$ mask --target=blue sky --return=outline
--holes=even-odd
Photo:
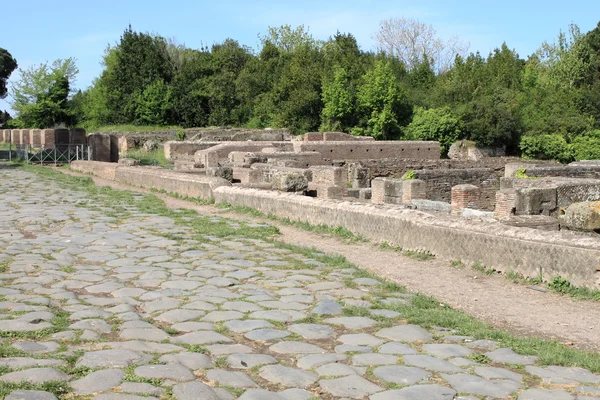
[[[267,1],[139,0],[28,0],[2,2],[2,32],[0,36],[0,47],[6,48],[17,60],[21,68],[60,58],[75,57],[80,71],[76,84],[77,88],[85,89],[102,70],[100,63],[106,46],[117,42],[124,29],[131,23],[133,30],[157,33],[193,48],[220,42],[229,37],[256,49],[258,45],[258,34],[263,33],[271,26],[304,24],[317,39],[326,39],[338,30],[354,34],[363,50],[374,49],[373,33],[377,30],[379,21],[392,17],[405,17],[414,18],[433,25],[442,37],[457,35],[463,40],[469,42],[471,51],[479,51],[485,55],[504,41],[524,58],[536,50],[543,41],[553,42],[560,30],[566,30],[570,23],[576,23],[584,33],[593,29],[600,19],[600,0],[563,1],[515,0],[493,1],[429,0],[415,1],[368,1],[342,0]],[[0,100],[0,109],[10,109],[7,100]],[[11,79],[19,78],[16,71]]]

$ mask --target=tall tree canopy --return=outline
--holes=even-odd
[[[13,57],[6,49],[0,48],[0,99],[4,99],[7,95],[8,91],[7,84],[8,79],[12,73],[18,66],[17,61]]]

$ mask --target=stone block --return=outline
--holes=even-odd
[[[516,191],[513,189],[503,189],[496,192],[496,201],[494,213],[494,216],[498,217],[509,216],[516,214]]]
[[[372,189],[370,188],[361,188],[363,189],[359,189],[359,199],[362,200],[370,200],[372,197]]]
[[[348,180],[347,173],[347,169],[342,167],[324,166],[314,166],[309,168],[312,173],[312,182],[319,185],[334,186],[346,187]]]
[[[16,145],[20,145],[21,143],[21,138],[20,129],[14,129],[12,130],[11,131],[11,136],[12,144]]]
[[[88,136],[89,156],[91,161],[111,162],[111,135],[102,133],[93,133]]]
[[[256,169],[246,168],[234,167],[232,172],[233,174],[233,179],[240,181],[241,184],[246,185],[254,184],[262,182],[263,175],[261,171]]]
[[[305,175],[297,172],[289,172],[279,171],[274,174],[271,181],[274,190],[285,192],[294,192],[298,193],[306,190],[308,186],[308,180]]]
[[[197,169],[203,169],[203,165],[199,163],[192,161],[191,161],[178,160],[174,161],[174,170],[179,171],[191,171]]]
[[[569,206],[560,212],[559,219],[560,225],[570,229],[588,231],[600,231],[600,201],[594,201],[592,202],[582,202],[574,203]]]
[[[1,130],[0,133],[0,141],[2,141],[4,143],[8,142],[7,138],[10,131],[11,130]]]
[[[41,147],[41,130],[39,129],[31,129],[30,132],[30,145],[34,147]]]
[[[352,188],[357,189],[364,188],[368,188],[371,177],[370,169],[366,168],[361,165],[357,163],[354,163],[349,165],[348,171],[350,183],[352,184]]]
[[[41,146],[44,148],[53,148],[55,145],[55,130],[53,129],[45,129],[41,130]]]
[[[140,164],[139,160],[135,159],[127,158],[121,158],[118,160],[118,164],[120,165],[129,166],[136,166],[140,165]]]
[[[323,141],[323,133],[321,132],[308,132],[304,134],[304,141]]]
[[[557,187],[534,187],[532,188],[522,188],[517,190],[515,202],[516,215],[549,215],[556,212],[557,206]]]
[[[402,204],[410,204],[414,200],[418,200],[427,199],[426,192],[427,194],[427,185],[425,181],[417,179],[412,179],[408,180],[404,180],[402,184]]]
[[[319,184],[309,183],[308,188],[308,195],[314,197],[328,199],[339,199],[343,198],[344,194],[344,188],[339,186],[331,186],[324,184]]]
[[[222,178],[230,182],[232,182],[233,178],[233,171],[231,167],[225,166],[221,166],[217,167],[212,167],[206,168],[206,175],[209,176]]]
[[[54,142],[55,146],[64,148],[66,146],[70,143],[70,131],[67,129],[59,128],[61,129],[54,129]]]
[[[81,128],[74,128],[69,131],[69,143],[73,145],[86,145],[87,141],[86,130]]]
[[[109,135],[110,145],[110,162],[118,162],[119,158],[119,154],[118,137],[115,135]]]
[[[479,209],[480,188],[474,185],[465,184],[463,185],[457,185],[452,187],[451,194],[452,202],[451,200],[452,214],[461,214],[463,209],[467,208],[474,209]]]

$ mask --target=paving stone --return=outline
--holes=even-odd
[[[103,345],[115,349],[121,349],[130,350],[138,352],[152,353],[156,353],[160,354],[169,353],[177,351],[184,351],[184,348],[172,344],[162,343],[143,341],[133,340],[122,342],[104,342]]]
[[[46,358],[41,359],[37,359],[28,357],[2,357],[0,360],[0,366],[5,366],[11,369],[20,369],[30,367],[39,367],[58,366],[62,366],[66,365],[66,361],[62,360]]]
[[[220,400],[220,398],[214,390],[214,389],[207,385],[201,382],[196,381],[192,382],[188,382],[177,384],[173,386],[173,395],[176,400]]]
[[[168,379],[180,382],[194,380],[195,378],[194,374],[189,369],[182,365],[178,364],[168,364],[166,365],[146,365],[135,368],[134,373],[138,376],[145,378],[156,379]]]
[[[391,340],[401,342],[427,342],[432,340],[433,338],[432,334],[420,327],[416,325],[399,325],[390,328],[386,328],[382,329],[375,333],[377,336]]]
[[[122,382],[120,386],[122,392],[131,393],[135,393],[149,395],[160,396],[164,394],[165,390],[147,383],[135,382]]]
[[[286,400],[281,394],[263,389],[247,389],[237,400]]]
[[[331,337],[336,333],[331,327],[327,325],[313,324],[295,324],[289,326],[288,330],[294,333],[298,334],[307,339],[326,339]]]
[[[159,315],[155,319],[159,321],[166,322],[172,324],[184,322],[192,320],[202,316],[206,313],[202,311],[177,309],[175,310],[171,310]]]
[[[451,373],[464,371],[459,367],[447,361],[437,358],[424,355],[405,355],[403,358],[405,364],[408,365],[415,366],[429,370],[439,372],[447,372]]]
[[[269,355],[261,354],[232,354],[227,357],[228,364],[231,368],[242,369],[246,369],[261,365],[274,364],[278,363],[277,359]]]
[[[87,352],[76,362],[76,367],[103,368],[122,368],[131,365],[144,364],[150,361],[152,357],[148,355],[129,350],[101,350],[97,351]]]
[[[453,357],[462,357],[467,356],[473,353],[473,351],[469,349],[459,345],[453,344],[439,344],[424,344],[422,348],[425,352],[430,354],[436,357],[445,359]]]
[[[286,341],[284,342],[280,342],[270,346],[269,350],[279,354],[318,354],[325,353],[325,350],[315,345],[307,343],[295,341]]]
[[[262,329],[254,330],[249,332],[244,335],[247,339],[258,341],[267,341],[275,339],[278,339],[286,337],[290,335],[290,333],[286,331],[278,330],[268,328],[266,329]]]
[[[157,328],[147,329],[141,328],[133,328],[131,329],[124,329],[119,335],[120,339],[128,340],[137,339],[147,341],[155,341],[159,342],[171,338],[168,334],[162,330]]]
[[[600,384],[600,376],[592,373],[588,370],[578,367],[568,367],[554,366],[546,367],[526,366],[526,371],[531,374],[542,378],[543,382],[558,384],[565,384],[565,385],[577,383],[589,383]]]
[[[337,340],[343,343],[348,345],[369,346],[373,347],[378,346],[384,342],[384,341],[372,335],[363,333],[361,334],[349,334],[338,336]]]
[[[340,315],[342,312],[342,307],[337,301],[333,300],[325,300],[318,302],[316,306],[311,312],[314,314],[323,316],[324,315]]]
[[[110,333],[112,330],[112,325],[101,319],[86,319],[74,323],[69,325],[69,329],[89,330],[101,333]]]
[[[126,373],[120,369],[108,369],[93,372],[80,379],[70,382],[70,385],[76,395],[86,395],[109,390],[119,385]]]
[[[489,340],[478,340],[470,342],[469,342],[465,344],[467,347],[488,350],[493,350],[499,347],[499,343],[495,341]]]
[[[323,321],[330,324],[338,325],[342,325],[346,328],[351,329],[362,329],[371,327],[377,323],[376,321],[370,318],[366,317],[338,317],[334,318],[330,318]]]
[[[268,365],[260,368],[259,373],[260,376],[268,381],[285,387],[306,388],[318,380],[318,376],[313,373],[299,369],[287,367],[280,365]]]
[[[597,395],[600,395],[600,388],[588,386],[579,386],[575,388],[575,391],[582,393]]]
[[[343,397],[354,399],[361,399],[383,390],[384,389],[359,376],[352,375],[340,378],[319,380],[320,387],[326,392],[334,396]]]
[[[362,354],[357,354],[352,357],[352,364],[355,365],[373,366],[378,365],[383,365],[398,364],[398,357],[393,355],[372,353],[364,353]]]
[[[520,388],[520,383],[508,380],[501,380],[491,381],[474,375],[460,374],[441,374],[442,378],[446,380],[457,392],[475,394],[473,395],[488,396],[498,398],[505,398]]]
[[[185,309],[190,309],[206,311],[213,311],[217,309],[218,308],[214,305],[208,302],[200,300],[183,305],[185,306],[181,307]]]
[[[479,366],[474,368],[474,372],[479,375],[487,379],[508,379],[517,382],[521,383],[523,379],[522,375],[504,368],[492,367],[483,367]]]
[[[528,389],[519,394],[518,400],[575,400],[575,396],[567,392],[558,390],[529,389]]]
[[[239,319],[244,318],[244,314],[240,312],[234,311],[214,311],[205,315],[202,319],[203,321],[212,322],[218,322]]]
[[[70,377],[62,372],[53,368],[34,368],[7,373],[0,376],[0,382],[4,382],[17,383],[27,381],[33,384],[40,384],[53,381],[68,381]]]
[[[363,375],[366,373],[367,367],[353,366],[345,364],[335,362],[320,366],[314,370],[321,376],[334,377],[338,377],[350,375]]]
[[[59,349],[60,345],[55,342],[17,342],[12,344],[13,348],[24,351],[28,353],[48,353],[55,352]]]
[[[215,327],[212,323],[204,322],[186,321],[188,322],[184,322],[171,325],[171,328],[176,330],[180,332],[185,332],[185,333],[197,331],[210,330],[214,330]]]
[[[202,345],[216,343],[228,343],[232,342],[232,339],[213,331],[196,331],[177,336],[171,338],[171,343],[178,343],[192,345]]]
[[[270,328],[274,326],[270,322],[263,320],[232,320],[224,323],[223,325],[233,332],[240,333],[251,331],[257,329],[266,328]]]
[[[57,400],[57,397],[53,394],[45,391],[35,390],[15,390],[6,396],[5,400]]]
[[[185,352],[183,353],[171,354],[167,354],[160,357],[157,361],[164,363],[177,363],[182,365],[188,368],[194,370],[214,368],[214,364],[211,359],[207,355],[199,353],[189,352]]]
[[[492,361],[509,364],[517,364],[530,365],[534,364],[538,357],[532,356],[523,356],[516,353],[512,350],[507,348],[501,348],[484,354],[492,360]]]
[[[398,384],[399,385],[411,385],[420,382],[429,380],[432,375],[428,372],[419,368],[403,366],[381,366],[383,367],[378,367],[373,370],[373,374],[379,379],[385,382]]]
[[[302,357],[297,362],[297,366],[303,369],[313,369],[318,366],[334,362],[345,360],[347,357],[346,355],[334,353],[326,353],[324,354],[314,354]]]
[[[143,396],[132,394],[109,393],[102,393],[104,394],[97,395],[93,397],[93,400],[160,400],[156,397],[150,396]]]
[[[249,315],[249,318],[254,319],[258,319],[271,320],[281,322],[292,322],[297,321],[306,317],[306,314],[302,312],[291,310],[265,310],[261,311],[254,312]]]
[[[408,345],[403,343],[393,342],[389,342],[380,346],[378,350],[379,353],[388,354],[397,354],[404,355],[413,354],[417,354],[416,350]]]
[[[221,305],[221,310],[233,310],[241,312],[250,312],[259,311],[263,309],[263,308],[253,303],[241,301],[237,301],[233,302],[226,302]]]
[[[374,350],[371,347],[367,346],[345,345],[339,345],[334,347],[334,349],[336,353],[370,353]]]
[[[369,400],[450,400],[455,399],[456,391],[450,388],[437,384],[432,385],[421,385],[411,386],[400,389],[387,391],[375,394],[369,397]],[[456,399],[463,399],[460,397]]]
[[[211,381],[217,382],[218,384],[227,386],[235,388],[246,388],[255,387],[258,385],[249,376],[242,372],[234,372],[218,369],[213,369],[208,371],[206,377]]]
[[[242,354],[251,353],[254,351],[251,347],[241,344],[234,344],[230,345],[224,344],[218,344],[214,345],[209,345],[205,347],[212,355],[220,355],[235,354],[237,353]]]
[[[372,315],[391,319],[394,318],[401,316],[401,313],[395,311],[383,309],[377,309],[373,310],[369,310],[369,311]]]

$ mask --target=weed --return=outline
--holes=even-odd
[[[391,243],[385,242],[383,242],[379,244],[379,247],[383,249],[386,249],[399,252],[402,252],[402,247],[390,244]]]
[[[407,170],[404,175],[403,175],[401,179],[404,180],[411,180],[416,179],[416,172],[413,170]]]
[[[465,265],[464,264],[461,260],[456,259],[451,261],[451,266],[455,268],[464,268]]]
[[[554,291],[559,293],[566,294],[574,298],[586,300],[593,300],[600,301],[600,291],[581,287],[574,286],[571,282],[566,279],[560,276],[556,276],[547,284],[548,288]]]
[[[469,355],[465,358],[467,358],[471,360],[480,364],[489,364],[491,361],[491,359],[487,356],[484,354],[474,353]]]
[[[496,272],[493,268],[482,265],[478,263],[476,264],[475,264],[471,267],[473,270],[481,272],[485,274],[486,275],[491,275]]]
[[[412,258],[421,261],[425,261],[430,260],[435,258],[435,256],[431,253],[427,251],[421,251],[419,250],[415,251],[411,250],[407,250],[402,253],[404,256]]]

